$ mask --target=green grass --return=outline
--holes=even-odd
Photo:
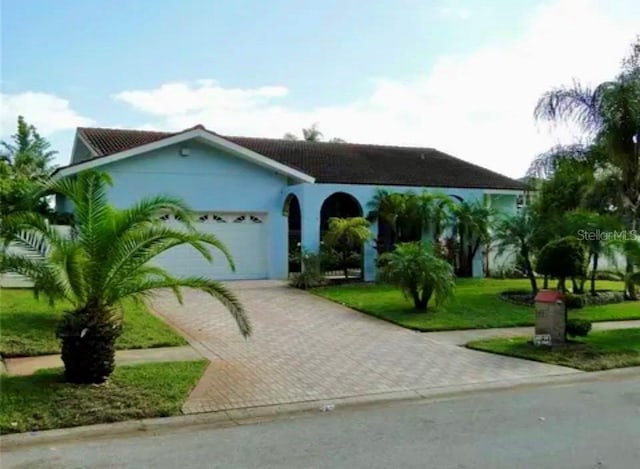
[[[36,301],[31,290],[21,289],[1,289],[0,294],[0,355],[7,357],[41,355],[59,353],[60,345],[55,333],[58,322],[68,305],[63,303],[58,303],[52,308],[44,298]],[[127,306],[124,315],[123,335],[118,339],[117,349],[129,349],[184,345],[186,341],[161,320],[150,314],[146,307],[131,302]]]
[[[207,360],[158,363],[118,367],[108,382],[102,385],[76,385],[64,383],[61,369],[43,370],[31,376],[14,376],[0,375],[0,409],[0,434],[51,429],[143,418],[161,417],[179,414],[183,403],[207,366]]]
[[[473,349],[538,361],[575,368],[586,371],[592,371],[640,365],[640,328],[634,328],[597,332],[593,332],[589,336],[572,341],[567,347],[556,350],[551,350],[533,346],[530,337],[524,337],[508,339],[491,339],[471,342],[467,346]]]
[[[378,284],[355,284],[325,287],[313,290],[316,294],[379,318],[389,321],[408,328],[423,331],[525,326],[532,325],[534,321],[533,307],[517,305],[501,300],[498,294],[509,289],[527,289],[529,285],[526,279],[505,280],[489,279],[458,279],[455,296],[444,305],[436,309],[431,303],[426,313],[416,311],[410,301],[406,299],[398,289],[390,286]],[[626,302],[618,304],[586,307],[580,310],[571,310],[568,317],[599,321],[633,319],[640,319],[640,303]],[[601,281],[597,283],[599,289],[622,289],[622,283]]]

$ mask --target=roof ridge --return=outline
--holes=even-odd
[[[79,131],[93,130],[104,131],[134,132],[137,133],[150,133],[171,135],[179,132],[166,131],[154,130],[132,129],[128,128],[106,127],[86,127],[80,126],[76,128]],[[190,128],[186,130],[191,130]]]
[[[311,145],[317,144],[320,145],[339,145],[362,146],[399,149],[409,149],[414,150],[418,149],[442,152],[434,147],[427,147],[412,145],[401,145],[383,144],[367,143],[351,142],[311,141],[305,140],[303,139],[297,140],[281,138],[267,137],[254,137],[238,135],[226,135],[220,134],[221,138],[236,139],[267,140],[277,142],[284,142],[299,143]]]

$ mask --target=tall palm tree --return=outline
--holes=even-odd
[[[463,201],[453,206],[454,229],[454,233],[458,246],[459,259],[458,260],[458,270],[457,275],[465,277],[470,277],[473,273],[473,261],[480,246],[490,240],[490,223],[493,212],[490,208],[485,206],[483,202],[479,201]]]
[[[531,258],[533,247],[533,242],[538,226],[536,218],[527,208],[523,208],[517,213],[513,215],[507,216],[498,221],[494,234],[494,238],[497,254],[503,254],[508,251],[515,251],[522,261],[526,274],[530,282],[532,291],[534,294],[538,292],[537,280],[532,266]]]
[[[114,369],[114,342],[120,334],[123,301],[129,299],[143,301],[160,289],[170,289],[182,301],[181,287],[199,289],[219,300],[231,314],[245,338],[251,333],[251,327],[242,306],[234,294],[221,284],[204,277],[176,277],[152,263],[158,255],[176,246],[190,245],[211,262],[210,247],[219,250],[233,269],[233,260],[224,245],[214,236],[196,231],[193,222],[196,216],[182,200],[167,196],[147,197],[126,209],[117,209],[108,203],[107,192],[111,179],[105,173],[85,172],[74,177],[55,180],[47,185],[46,192],[61,194],[74,204],[74,223],[71,237],[63,236],[38,215],[29,214],[13,217],[9,223],[10,241],[39,253],[44,261],[13,254],[5,254],[1,260],[2,271],[14,271],[33,279],[35,294],[43,294],[51,300],[66,300],[71,304],[58,329],[67,381],[79,383],[99,383],[107,379]],[[171,214],[182,223],[182,229],[169,228],[160,220],[164,214]]]
[[[575,81],[572,86],[555,88],[545,93],[538,102],[534,112],[535,118],[541,120],[570,122],[579,126],[595,143],[603,148],[608,162],[618,168],[621,173],[619,198],[628,229],[635,231],[640,225],[640,37],[633,46],[631,54],[624,60],[622,72],[614,80],[605,82],[592,89]],[[628,293],[633,298],[637,298],[633,285],[628,284]],[[633,272],[633,263],[628,259],[627,273]]]
[[[429,232],[432,236],[433,242],[439,242],[443,231],[449,223],[455,205],[450,197],[445,194],[435,192],[425,191],[419,196],[421,225],[421,231],[423,234]]]
[[[391,192],[380,188],[376,190],[374,197],[367,203],[368,212],[366,218],[370,223],[378,222],[379,226],[379,233],[383,228],[383,224],[390,228],[390,239],[385,239],[381,240],[383,245],[382,247],[385,252],[392,249],[393,244],[398,236],[398,220],[404,212],[405,208],[405,198],[403,194]]]

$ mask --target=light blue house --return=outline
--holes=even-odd
[[[320,248],[321,232],[330,216],[356,216],[366,214],[366,207],[378,188],[394,191],[421,191],[426,188],[448,194],[460,200],[482,200],[503,211],[514,211],[525,188],[522,183],[429,148],[401,147],[221,136],[200,126],[175,133],[95,128],[78,128],[76,135],[70,164],[58,170],[56,175],[67,176],[90,168],[110,173],[114,182],[110,195],[114,205],[124,207],[145,196],[161,193],[176,195],[186,200],[200,215],[198,229],[215,234],[228,246],[237,267],[233,272],[219,255],[212,265],[191,248],[177,248],[166,253],[158,262],[176,274],[203,275],[220,279],[282,279],[287,277],[289,244],[300,240],[303,249],[314,252]],[[375,279],[375,251],[373,242],[365,246],[363,257],[364,279]],[[474,260],[474,275],[482,276],[484,255],[480,251]],[[72,211],[64,199],[57,200],[58,211]],[[374,238],[378,233],[378,225],[372,225]],[[166,224],[176,223],[166,216]]]

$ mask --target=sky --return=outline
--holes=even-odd
[[[635,37],[640,33],[640,11],[635,0],[330,0],[321,1],[260,0],[0,0],[1,52],[0,136],[5,139],[15,131],[16,117],[23,114],[58,151],[57,164],[68,164],[76,126],[93,126],[177,131],[200,124],[220,134],[281,138],[287,131],[301,135],[301,129],[316,122],[326,138],[339,137],[351,142],[432,147],[513,177],[523,176],[532,158],[554,145],[582,138],[575,130],[535,123],[532,113],[537,100],[547,89],[571,83],[575,79],[592,86],[615,76]]]

